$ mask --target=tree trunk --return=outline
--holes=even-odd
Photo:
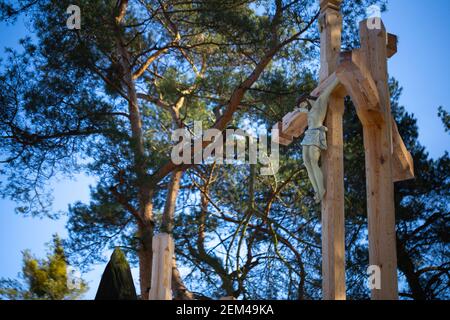
[[[153,258],[152,246],[153,230],[153,225],[143,225],[139,227],[139,236],[141,241],[138,253],[139,259],[139,268],[140,282],[141,298],[144,300],[148,300],[149,296],[149,292],[151,285],[152,262]]]
[[[130,58],[127,50],[121,43],[118,50],[121,54],[121,63],[125,72],[124,80],[128,97],[131,130],[132,134],[132,143],[131,147],[134,152],[134,160],[139,184],[137,184],[140,221],[138,221],[141,244],[139,249],[140,281],[141,295],[143,299],[148,299],[148,294],[151,283],[152,255],[152,240],[154,227],[153,214],[153,205],[152,201],[153,191],[148,185],[146,181],[147,175],[145,159],[144,143],[143,142],[141,117],[136,93],[135,84],[132,78],[132,72],[130,64]]]
[[[176,203],[180,187],[183,171],[179,170],[172,173],[172,174],[167,193],[164,211],[162,219],[161,231],[166,233],[173,234],[174,222],[174,215],[176,207]],[[172,260],[172,288],[174,299],[179,300],[194,300],[194,294],[187,289],[178,270],[175,253]]]
[[[172,173],[171,179],[169,185],[167,193],[165,205],[164,212],[162,219],[161,231],[167,233],[172,234],[174,225],[173,224],[174,214],[176,206],[177,197],[179,192],[181,179],[184,172],[180,170]]]
[[[154,227],[153,214],[153,189],[149,186],[145,151],[142,132],[142,123],[135,84],[133,79],[132,60],[125,41],[122,36],[122,28],[121,24],[127,10],[128,4],[128,0],[121,0],[117,7],[117,15],[115,16],[116,30],[116,46],[120,58],[119,62],[123,72],[122,83],[122,87],[124,87],[127,95],[131,133],[132,137],[130,147],[133,151],[134,155],[135,172],[138,179],[137,187],[139,208],[139,217],[137,217],[138,230],[140,241],[138,251],[140,271],[140,286],[142,299],[148,299],[148,295],[151,284],[152,258],[152,240]]]
[[[175,300],[193,300],[195,299],[194,294],[187,289],[182,279],[177,266],[175,254],[172,261],[172,287],[173,295]]]

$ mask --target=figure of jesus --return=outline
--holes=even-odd
[[[339,80],[337,79],[322,92],[318,98],[309,95],[300,99],[299,102],[300,111],[307,113],[308,128],[305,133],[302,143],[303,149],[303,158],[308,174],[310,180],[315,192],[315,199],[316,203],[320,203],[325,195],[326,191],[324,186],[323,175],[322,171],[319,165],[321,151],[327,149],[327,142],[326,135],[327,129],[323,124],[326,116],[329,99],[333,91],[339,84]]]

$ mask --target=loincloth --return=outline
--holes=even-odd
[[[327,143],[326,136],[327,128],[324,126],[322,126],[318,128],[313,128],[306,130],[304,137],[301,144],[303,146],[315,146],[323,150],[327,150]]]

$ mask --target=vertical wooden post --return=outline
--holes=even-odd
[[[345,285],[345,259],[344,184],[343,145],[343,132],[342,121],[344,109],[344,100],[343,96],[335,94],[330,97],[325,125],[328,129],[327,137],[328,143],[328,150],[322,153],[322,167],[324,174],[326,193],[322,203],[322,294],[324,300],[346,300]],[[320,83],[336,70],[339,60],[341,45],[342,17],[340,13],[341,0],[320,0],[321,13],[319,21],[321,36],[321,58]]]
[[[368,215],[369,243],[369,264],[378,266],[381,271],[381,288],[372,290],[372,299],[379,300],[389,300],[398,299],[398,291],[395,222],[394,191],[392,172],[392,159],[391,116],[390,97],[388,85],[387,58],[387,34],[383,23],[380,29],[370,29],[366,21],[362,21],[360,25],[361,47],[361,53],[366,65],[370,71],[377,86],[380,99],[380,107],[383,112],[383,122],[364,127],[364,141],[366,165],[366,176]]]
[[[172,260],[174,247],[173,245],[173,241],[170,235],[166,233],[161,233],[153,236],[153,259],[152,272],[151,287],[149,295],[149,300],[172,300],[171,284],[172,272]]]

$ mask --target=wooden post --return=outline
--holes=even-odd
[[[361,56],[370,72],[377,86],[383,118],[378,124],[364,125],[364,141],[366,165],[366,176],[368,215],[369,243],[369,264],[378,266],[381,271],[381,289],[373,289],[371,295],[374,300],[389,300],[398,299],[395,220],[394,191],[392,169],[392,136],[390,98],[388,86],[387,60],[388,55],[386,46],[388,39],[384,25],[379,29],[370,29],[366,21],[362,21],[360,25],[361,47]]]
[[[343,136],[342,119],[344,110],[344,99],[342,95],[333,94],[330,98],[325,125],[328,129],[327,137],[328,143],[328,150],[322,153],[322,168],[324,173],[326,193],[322,203],[322,294],[324,300],[342,300],[346,299],[345,286],[345,260],[344,187]],[[321,13],[319,19],[321,38],[321,59],[320,82],[324,81],[336,70],[339,60],[341,45],[342,17],[340,13],[341,0],[320,0]]]
[[[170,235],[166,233],[161,233],[153,236],[153,259],[152,272],[151,287],[149,295],[149,300],[172,300],[171,284],[172,272],[172,260],[174,248],[172,239]]]

